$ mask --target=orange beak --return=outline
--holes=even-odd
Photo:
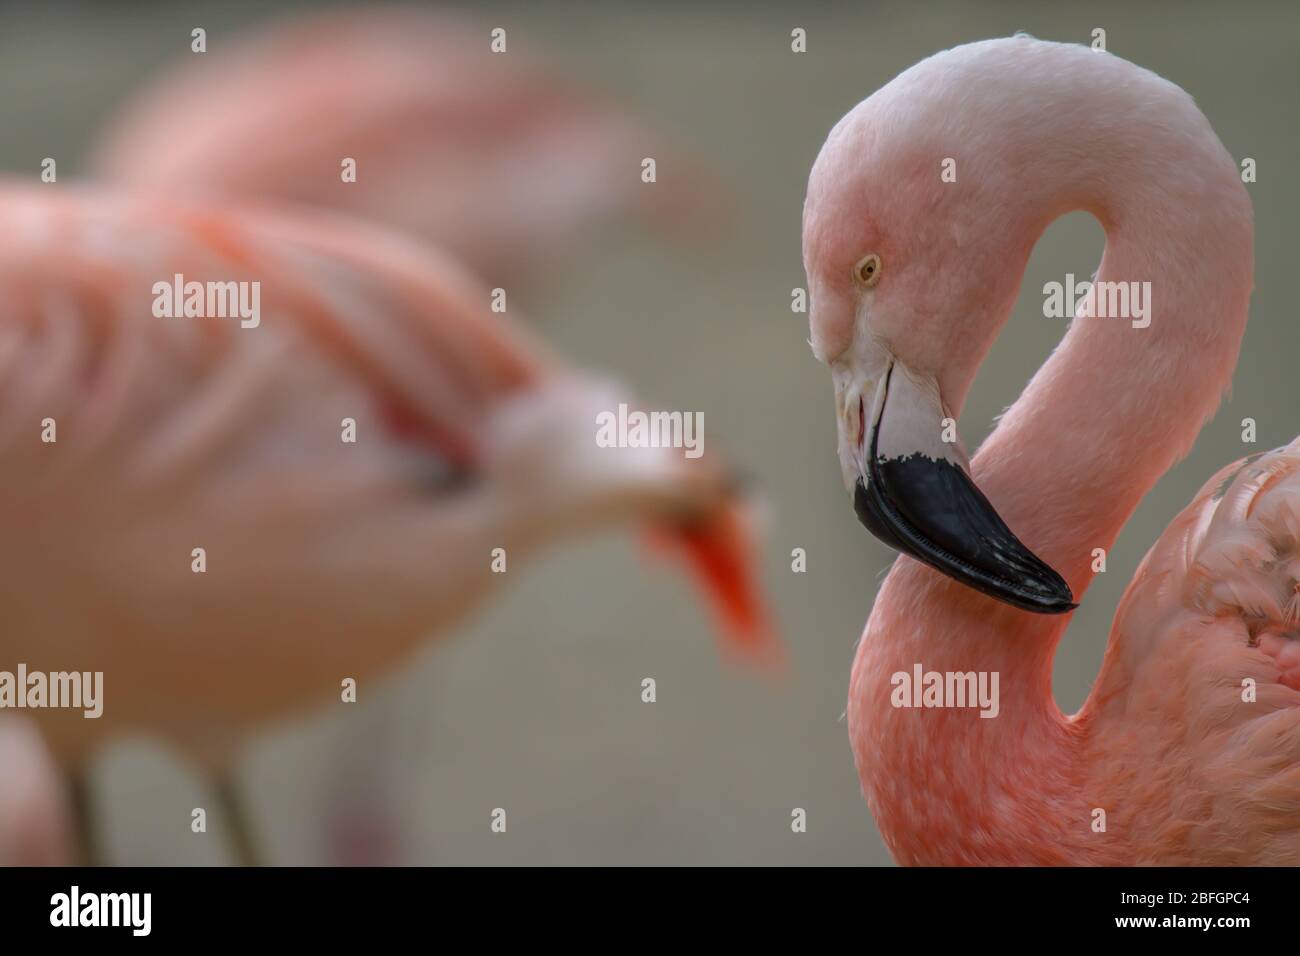
[[[675,552],[688,568],[713,613],[725,652],[761,669],[780,670],[784,665],[784,651],[777,637],[763,596],[757,559],[757,542],[746,510],[740,501],[730,501],[710,513],[687,523],[655,526],[649,530],[652,542],[660,550]]]

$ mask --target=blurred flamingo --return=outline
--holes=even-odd
[[[616,221],[633,218],[672,238],[714,230],[730,211],[719,182],[639,121],[534,57],[521,34],[507,32],[506,51],[493,53],[491,27],[442,11],[368,6],[298,15],[253,29],[247,36],[214,40],[207,54],[188,54],[164,71],[109,119],[89,166],[96,177],[166,194],[269,199],[336,208],[430,238],[490,284],[517,290],[573,262],[584,240]],[[658,182],[642,184],[642,160],[655,158]],[[341,163],[349,158],[356,162],[356,181],[344,182]]]
[[[293,15],[231,39],[219,38],[204,56],[186,54],[110,117],[92,154],[90,169],[101,178],[160,195],[255,199],[336,208],[428,237],[494,284],[509,288],[512,302],[527,301],[531,288],[572,266],[585,240],[620,220],[636,220],[671,239],[715,230],[731,211],[723,188],[707,172],[626,112],[571,80],[529,52],[527,38],[511,28],[505,53],[492,52],[491,26],[449,12],[372,6]],[[365,843],[345,833],[374,831],[374,795],[383,789],[376,779],[366,779],[364,797],[342,793],[341,841],[355,848]],[[387,736],[358,735],[340,766],[377,763]],[[665,175],[650,188],[640,181],[642,159],[653,156]],[[346,182],[340,165],[355,162],[355,181]],[[347,852],[342,859],[375,862],[374,856]],[[356,789],[351,783],[322,792]]]
[[[702,577],[736,649],[769,660],[775,649],[752,575],[746,530],[724,469],[710,456],[689,460],[680,448],[597,448],[596,415],[628,399],[619,386],[575,373],[513,323],[490,310],[488,293],[431,250],[374,227],[326,212],[281,213],[81,190],[0,185],[0,283],[7,307],[0,335],[0,461],[6,480],[0,499],[0,604],[7,610],[0,657],[42,671],[103,671],[103,718],[87,721],[79,711],[32,710],[55,757],[73,769],[118,733],[143,731],[166,739],[217,774],[224,774],[243,735],[314,703],[337,699],[343,677],[365,681],[471,610],[503,577],[491,571],[494,548],[504,548],[509,569],[559,538],[639,518],[656,525]],[[261,282],[262,316],[255,329],[231,319],[156,317],[154,285],[179,274],[188,282]],[[194,548],[205,548],[206,571],[193,571]],[[55,422],[55,443],[41,441],[45,419]],[[347,421],[355,422],[356,443],[343,441]]]
[[[958,47],[915,65],[854,109],[832,131],[811,173],[804,219],[804,256],[811,286],[813,350],[832,369],[839,415],[839,453],[858,516],[875,534],[904,552],[879,591],[853,666],[847,720],[861,781],[885,841],[900,862],[911,864],[1300,864],[1300,441],[1227,467],[1213,478],[1148,553],[1118,609],[1100,676],[1081,712],[1066,718],[1051,697],[1052,660],[1074,604],[1145,492],[1189,448],[1230,382],[1246,320],[1253,277],[1253,215],[1236,164],[1190,97],[1175,85],[1112,55],[1019,36]],[[1054,218],[1080,208],[1100,219],[1108,238],[1097,280],[1060,345],[972,460],[942,433],[960,411],[976,370],[1011,311],[1033,245]],[[952,697],[911,698],[917,668],[956,688],[949,675],[999,675],[1000,705],[993,720]],[[1117,315],[1098,301],[1103,283],[1150,282],[1146,316]],[[941,175],[947,158],[955,161],[955,182]]]

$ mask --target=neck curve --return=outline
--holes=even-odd
[[[1077,317],[1059,346],[972,460],[973,478],[1020,539],[1066,577],[1078,601],[1092,580],[1093,548],[1108,550],[1143,496],[1192,443],[1230,380],[1245,323],[1253,272],[1253,228],[1250,203],[1232,160],[1188,95],[1155,76],[1117,60],[1129,88],[1085,83],[1040,93],[1072,121],[1073,137],[1062,138],[1050,123],[1026,136],[1022,128],[1005,131],[1023,158],[1005,185],[1007,201],[1018,205],[1019,236],[1009,260],[1022,273],[1032,247],[1052,220],[1075,209],[1093,213],[1106,230],[1106,245],[1097,281],[1150,283],[1150,324],[1136,329],[1127,318]],[[1069,621],[1018,611],[971,591],[906,558],[900,558],[881,589],[855,662],[849,700],[850,733],[863,786],[886,841],[902,863],[1104,863],[1090,829],[1090,813],[1102,797],[1086,793],[1089,721],[1064,718],[1051,696],[1051,670],[1055,649]],[[930,672],[999,672],[1000,714],[985,720],[969,709],[897,709],[890,703],[891,677],[918,664]],[[1014,296],[1002,305],[1002,323],[1014,305]],[[965,387],[951,401],[959,409]]]

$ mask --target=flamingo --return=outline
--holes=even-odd
[[[87,187],[48,188],[0,184],[0,283],[7,309],[0,331],[0,525],[0,602],[6,613],[0,660],[36,671],[102,671],[104,700],[99,720],[68,710],[31,710],[54,760],[76,772],[105,741],[130,731],[162,737],[218,776],[244,861],[256,853],[226,775],[241,738],[275,720],[334,699],[346,677],[361,681],[394,665],[431,634],[444,632],[502,582],[496,557],[511,571],[538,549],[584,531],[642,519],[698,573],[737,652],[766,660],[774,646],[751,569],[743,517],[724,469],[709,455],[693,460],[677,448],[597,448],[597,416],[629,400],[620,385],[573,370],[489,306],[490,296],[456,266],[419,243],[338,214],[176,201]],[[157,291],[178,273],[188,282],[261,282],[260,320],[159,316]],[[26,728],[2,723],[0,746],[17,756],[28,786],[0,785],[0,809],[33,807],[33,794],[57,792]],[[21,843],[11,828],[0,828],[0,855],[20,856]],[[56,815],[42,843],[57,861],[61,829]]]
[[[307,205],[347,212],[430,239],[488,282],[509,292],[512,303],[533,301],[533,292],[570,268],[585,239],[619,221],[636,220],[668,239],[713,231],[731,208],[707,172],[617,105],[577,85],[535,52],[528,37],[515,29],[494,37],[494,24],[443,11],[368,6],[363,8],[292,14],[239,35],[214,39],[207,54],[180,56],[110,115],[91,151],[90,170],[97,179],[147,193]],[[354,831],[374,835],[381,774],[349,776],[339,787],[340,821],[330,825],[329,843],[352,847],[338,856],[345,862],[375,863],[367,844],[396,846],[400,840],[357,840]],[[376,729],[353,743],[341,764],[375,764],[388,736]],[[662,165],[663,181],[648,185],[638,179],[645,156]],[[343,176],[342,163],[355,162],[354,182]]]
[[[857,514],[872,533],[902,551],[879,590],[852,667],[846,720],[861,785],[886,845],[900,863],[921,865],[1130,864],[1300,864],[1300,440],[1230,465],[1211,478],[1146,555],[1117,610],[1100,674],[1081,711],[1065,717],[1051,694],[1052,660],[1072,611],[1094,574],[1094,548],[1108,549],[1144,494],[1189,447],[1230,383],[1246,321],[1253,280],[1253,213],[1238,168],[1191,97],[1171,82],[1108,53],[1020,36],[957,46],[912,66],[848,113],[830,133],[810,173],[804,216],[803,249],[811,296],[811,346],[835,382],[839,462]],[[1149,323],[1105,316],[1093,287],[1060,344],[972,459],[951,432],[978,367],[1013,307],[1031,249],[1049,223],[1073,209],[1094,214],[1107,235],[1097,282],[1151,282]],[[966,706],[933,707],[899,692],[918,671],[940,675],[1000,677],[1000,706],[993,720]],[[961,704],[935,690],[932,703]]]
[[[587,238],[619,220],[635,219],[670,239],[710,230],[729,215],[723,192],[705,170],[612,102],[581,88],[535,52],[526,37],[508,29],[494,53],[493,25],[440,11],[370,6],[291,15],[242,35],[216,40],[205,55],[189,54],[160,73],[111,115],[91,152],[90,169],[94,178],[172,195],[253,198],[317,205],[349,212],[429,238],[490,284],[522,292],[569,263]],[[640,180],[645,158],[656,160],[656,183]],[[346,182],[341,167],[346,158],[356,161],[356,181]]]

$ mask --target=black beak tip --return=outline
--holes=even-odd
[[[1048,614],[1058,614],[1067,613],[1077,609],[1078,604],[1074,602],[1072,592],[1064,580],[1055,585],[1043,590],[1042,597],[1033,600],[1033,606],[1026,609]],[[1002,597],[995,593],[994,597]]]
[[[905,462],[873,462],[870,485],[859,477],[854,490],[854,509],[861,523],[878,539],[964,584],[1002,602],[1033,613],[1062,614],[1077,609],[1069,584],[1052,568],[1036,556],[1013,535],[965,472],[949,463],[910,459]]]
[[[1014,537],[1008,541],[1001,541],[995,551],[1000,554],[1006,549],[1012,553],[998,568],[1009,584],[1024,595],[1034,606],[1029,609],[1051,614],[1064,613],[1076,609],[1078,605],[1074,602],[1071,588],[1058,572],[1031,552]]]

